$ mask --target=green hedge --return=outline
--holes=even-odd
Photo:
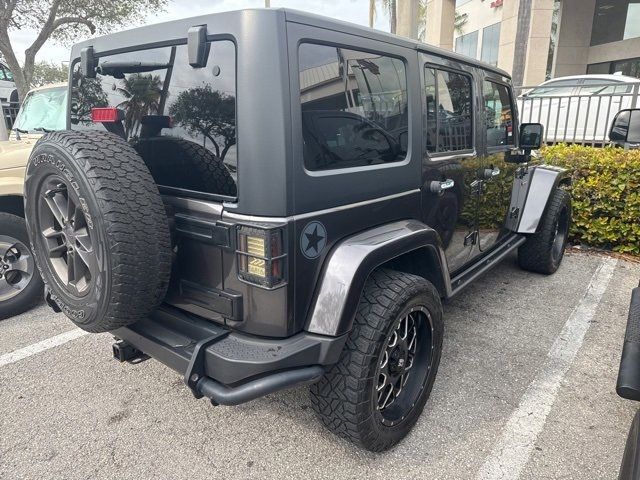
[[[573,224],[571,232],[572,240],[594,247],[599,247],[627,253],[640,254],[640,150],[625,151],[614,147],[597,148],[574,145],[557,145],[543,148],[540,153],[542,162],[566,168],[572,171]]]

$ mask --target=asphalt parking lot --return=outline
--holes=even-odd
[[[110,356],[111,338],[108,334],[55,337],[75,329],[67,319],[44,306],[0,323],[0,479],[163,478],[416,478],[454,479],[497,478],[548,479],[603,479],[616,478],[628,426],[637,406],[615,396],[615,382],[631,289],[639,283],[640,265],[621,260],[570,252],[556,275],[548,277],[524,273],[511,257],[445,306],[446,331],[442,361],[431,399],[413,433],[393,451],[375,455],[358,449],[326,432],[314,417],[305,388],[280,393],[237,407],[212,407],[207,401],[194,399],[177,374],[153,360],[134,365],[116,363]]]

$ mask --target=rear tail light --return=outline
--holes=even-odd
[[[283,230],[279,228],[275,229],[265,229],[241,225],[238,229],[237,253],[238,259],[238,272],[239,278],[247,282],[271,289],[282,285],[286,283],[284,263],[287,257],[284,251]]]
[[[102,107],[98,108],[91,108],[91,118],[92,122],[97,123],[113,123],[121,121],[124,117],[124,112],[118,108],[112,107]]]

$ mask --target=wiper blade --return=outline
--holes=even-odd
[[[115,78],[124,78],[124,74],[129,73],[140,73],[166,69],[171,67],[171,64],[154,62],[131,61],[127,62],[119,61],[106,61],[101,63],[96,69],[96,72],[104,76],[112,76]]]
[[[36,127],[32,129],[35,131],[41,131],[45,133],[50,133],[54,131],[54,130],[49,129],[42,127]]]
[[[28,130],[24,130],[16,127],[16,128],[13,129],[19,133],[26,134],[30,133],[29,132]]]

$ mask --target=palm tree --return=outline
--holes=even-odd
[[[390,32],[396,34],[397,16],[397,11],[396,0],[380,0],[384,9],[389,13],[390,25]],[[369,26],[372,27],[375,19],[376,11],[376,0],[370,0],[369,5]]]
[[[117,91],[126,99],[117,106],[125,111],[125,118],[124,125],[127,139],[136,134],[140,127],[140,123],[143,116],[158,111],[162,90],[162,82],[159,76],[143,75],[139,73],[135,73],[124,79],[122,86],[117,88]]]

